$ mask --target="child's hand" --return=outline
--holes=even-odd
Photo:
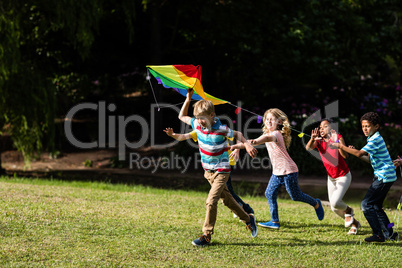
[[[352,149],[354,149],[356,148],[352,145],[347,146]]]
[[[244,143],[245,147],[245,148],[247,152],[252,158],[256,157],[258,152],[256,148],[254,148],[251,144],[247,142],[248,143]]]
[[[251,140],[247,140],[250,144],[255,145],[256,143],[257,142],[253,139],[249,139]]]
[[[311,135],[311,139],[316,140],[319,138],[319,130],[320,129],[316,128],[312,130]]]
[[[192,89],[187,89],[187,98],[191,99],[194,92],[194,90]]]
[[[232,150],[232,152],[229,157],[231,159],[236,162],[239,160],[239,156],[240,150],[238,149],[234,149],[236,150]]]
[[[168,136],[172,137],[174,133],[172,128],[165,128],[167,129],[163,130]]]
[[[331,138],[332,142],[336,143],[339,142],[338,137],[338,135],[335,130],[332,129],[330,132],[331,134]]]
[[[331,149],[339,149],[341,145],[340,144],[340,143],[333,142],[335,143],[330,143],[329,146]]]
[[[399,155],[397,159],[393,161],[394,166],[397,167],[402,165],[402,160]]]

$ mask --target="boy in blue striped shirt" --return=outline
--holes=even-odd
[[[394,232],[388,217],[382,207],[386,196],[391,187],[397,178],[394,165],[392,161],[385,143],[379,131],[381,121],[379,115],[373,112],[370,112],[363,115],[361,118],[362,131],[367,138],[367,144],[360,150],[355,149],[352,145],[348,147],[336,142],[330,146],[333,148],[339,148],[350,154],[354,155],[371,164],[374,170],[374,177],[373,182],[361,203],[361,207],[365,217],[373,231],[373,235],[364,239],[367,242],[384,242],[386,238],[394,241],[398,234]]]
[[[203,227],[203,234],[191,243],[196,246],[205,246],[210,244],[211,236],[214,232],[214,228],[217,216],[217,207],[219,199],[243,221],[246,223],[246,226],[251,232],[252,237],[256,237],[258,233],[256,222],[253,214],[247,214],[230,193],[226,185],[231,171],[228,152],[227,139],[233,137],[245,144],[246,149],[251,157],[255,157],[258,151],[243,137],[242,133],[233,130],[222,124],[216,117],[214,107],[211,101],[201,100],[195,103],[193,113],[195,118],[188,117],[188,110],[191,100],[193,92],[188,90],[186,99],[178,116],[180,120],[189,125],[196,131],[201,158],[201,162],[204,169],[204,177],[207,179],[211,186],[206,203],[206,215]]]

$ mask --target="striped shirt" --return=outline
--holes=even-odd
[[[287,151],[282,134],[276,130],[269,135],[276,137],[277,142],[269,142],[265,143],[267,148],[271,163],[273,168],[272,173],[277,176],[285,175],[293,173],[298,172],[298,168],[295,162],[292,160]]]
[[[214,118],[214,123],[210,129],[206,129],[199,125],[197,120],[195,118],[191,118],[191,124],[192,128],[196,131],[199,147],[201,157],[201,161],[203,168],[207,171],[222,173],[230,173],[231,169],[229,161],[229,158],[227,142],[227,138],[233,138],[233,131],[225,125],[222,125],[218,118]]]
[[[232,152],[231,150],[228,150],[229,158],[229,162],[231,166],[235,166],[236,164],[236,160],[235,162],[234,158],[231,158],[230,155]],[[197,136],[197,134],[195,130],[194,130],[190,132],[191,137],[195,143],[196,142],[198,141]],[[234,138],[233,137],[231,138],[227,138],[227,144],[228,148],[230,146],[229,142],[230,141],[228,140],[233,141]]]
[[[383,181],[383,183],[396,181],[397,177],[396,176],[395,168],[392,161],[385,143],[382,137],[378,131],[371,136],[367,138],[367,144],[361,149],[369,154],[370,158],[371,164],[374,170],[374,174],[378,179]]]

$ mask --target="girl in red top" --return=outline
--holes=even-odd
[[[323,119],[320,124],[320,127],[312,130],[311,138],[306,146],[306,150],[310,151],[316,148],[319,152],[328,176],[328,182],[327,184],[329,201],[332,209],[334,212],[345,220],[345,227],[352,227],[347,234],[356,235],[358,229],[361,225],[354,217],[353,209],[343,202],[343,198],[351,183],[351,179],[352,179],[350,171],[344,159],[348,157],[347,153],[339,149],[332,149],[328,146],[335,141],[345,145],[345,142],[342,136],[337,134],[331,127],[331,123],[329,119]]]

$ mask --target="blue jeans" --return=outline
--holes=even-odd
[[[244,211],[248,214],[254,214],[254,210],[246,203],[236,194],[235,193],[232,186],[231,181],[231,176],[229,176],[229,178],[226,184],[229,191],[233,197],[239,204],[239,205],[243,207]]]
[[[316,199],[315,199],[308,195],[302,192],[298,184],[298,172],[280,176],[272,175],[270,179],[269,183],[266,189],[265,194],[266,198],[267,198],[270,209],[271,217],[271,221],[275,222],[279,222],[278,209],[277,198],[278,192],[282,185],[285,185],[286,189],[290,196],[293,201],[298,201],[303,202],[309,204],[314,207],[317,203]]]
[[[393,234],[393,229],[387,227],[390,223],[389,219],[382,207],[387,194],[394,182],[385,183],[381,180],[380,182],[376,176],[373,182],[361,203],[361,207],[365,217],[373,231],[373,234],[382,237],[388,237]]]

